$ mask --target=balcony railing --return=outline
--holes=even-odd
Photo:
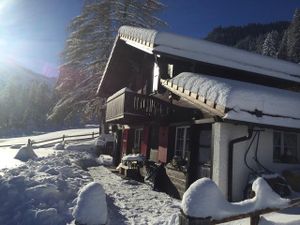
[[[124,88],[108,98],[107,100],[106,115],[106,122],[125,123],[131,123],[143,121],[155,120],[159,120],[170,119],[174,115],[176,111],[176,107],[167,102],[161,100],[155,97],[138,94]]]

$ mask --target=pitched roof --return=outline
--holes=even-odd
[[[268,87],[260,85],[217,77],[207,75],[184,72],[169,80],[162,80],[162,85],[174,93],[188,100],[201,108],[211,112],[225,119],[249,122],[259,124],[274,125],[282,127],[287,127],[300,129],[300,93]]]
[[[210,63],[243,70],[251,72],[260,73],[274,77],[294,81],[300,83],[300,65],[286,61],[272,58],[254,53],[215,43],[204,40],[196,39],[191,38],[169,33],[146,29],[127,26],[124,26],[119,29],[119,35],[123,40],[143,46],[148,47],[154,52],[159,53],[164,53],[198,61]]]

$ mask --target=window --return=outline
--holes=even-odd
[[[283,163],[298,163],[299,161],[300,143],[299,138],[300,140],[300,136],[299,134],[290,132],[274,131],[273,136],[273,160],[274,162]]]
[[[183,159],[186,157],[186,153],[189,149],[190,139],[190,128],[187,126],[183,126],[181,127],[176,127],[175,145],[175,155],[178,156],[182,157]]]
[[[154,64],[153,73],[153,81],[152,92],[156,92],[158,89],[159,80],[159,76],[160,72],[159,67],[157,63]]]
[[[139,151],[140,149],[142,137],[143,129],[141,128],[137,129],[135,129],[134,136],[134,146],[133,146],[135,151]]]
[[[168,64],[168,72],[169,78],[173,78],[174,72],[174,65],[172,64]]]

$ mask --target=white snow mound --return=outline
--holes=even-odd
[[[33,159],[38,158],[38,157],[33,150],[32,146],[30,145],[26,145],[28,146],[22,146],[19,150],[15,157],[14,158],[24,162],[28,161],[29,159]]]
[[[222,219],[226,217],[242,214],[248,213],[254,211],[266,208],[281,208],[285,206],[289,203],[289,199],[284,199],[274,192],[263,178],[259,178],[255,180],[252,186],[253,191],[255,191],[256,195],[254,198],[247,200],[235,203],[231,203],[226,200],[223,194],[217,186],[213,181],[207,178],[201,178],[192,184],[184,194],[183,197],[181,206],[184,213],[187,215],[192,217],[203,218],[211,217],[213,219]]]
[[[122,157],[122,161],[135,161],[142,162],[146,159],[145,158],[143,155],[139,154],[130,154],[126,155]]]
[[[53,149],[58,150],[64,150],[65,146],[65,142],[63,141],[54,145]]]
[[[93,225],[97,225],[104,224],[107,222],[107,211],[106,196],[103,188],[100,183],[92,182],[85,186],[80,190],[79,195],[77,201],[76,207],[74,208],[73,215],[76,221],[81,224]]]
[[[99,156],[97,160],[97,162],[101,165],[108,166],[112,166],[113,164],[113,157],[109,155],[107,155],[103,154]]]

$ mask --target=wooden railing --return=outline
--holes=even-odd
[[[250,218],[250,225],[257,225],[259,224],[260,216],[267,213],[277,212],[284,209],[293,207],[298,206],[300,206],[300,198],[296,198],[298,199],[292,199],[289,204],[289,205],[284,208],[268,208],[255,211],[244,214],[237,215],[228,217],[218,220],[213,219],[210,217],[204,218],[200,218],[192,217],[185,215],[182,210],[181,213],[179,217],[180,225],[212,225],[230,222],[242,219],[249,218]]]
[[[36,141],[32,139],[28,139],[27,142],[27,143],[31,145],[35,145],[35,147],[42,147],[48,145],[52,145],[66,140],[69,141],[73,141],[88,140],[96,138],[99,134],[99,132],[91,132],[93,133],[74,135],[64,135],[54,138],[52,138],[41,140]],[[27,144],[25,143],[17,143],[19,144],[14,144],[0,145],[0,148],[22,145]],[[80,138],[83,137],[85,138]]]
[[[109,98],[107,102],[106,115],[106,122],[110,122],[116,120],[120,120],[120,119],[128,121],[132,118],[137,119],[159,119],[168,117],[174,110],[172,105],[155,97],[143,95],[132,92],[123,92],[113,98]]]

